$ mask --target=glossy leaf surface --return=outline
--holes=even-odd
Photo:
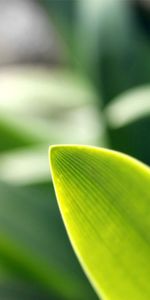
[[[82,146],[55,146],[51,148],[50,155],[52,174],[55,188],[58,201],[65,225],[74,249],[84,269],[98,294],[102,299],[115,300],[123,300],[132,299],[141,300],[150,298],[150,268],[149,264],[150,258],[149,236],[150,224],[150,205],[150,170],[147,166],[128,156],[113,151],[97,148]]]

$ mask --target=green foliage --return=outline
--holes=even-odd
[[[50,157],[51,169],[58,202],[67,231],[74,249],[84,269],[98,294],[104,299],[117,300],[136,299],[141,300],[150,298],[150,288],[149,284],[150,276],[150,268],[149,264],[150,256],[149,234],[150,224],[150,212],[149,208],[150,194],[149,190],[150,180],[150,169],[145,165],[137,161],[130,157],[117,152],[103,149],[83,146],[63,146],[54,146],[50,148]]]
[[[50,19],[50,26],[48,30],[50,37],[48,43],[56,42],[56,60],[48,61],[49,53],[45,58],[39,57],[39,61],[31,61],[29,56],[29,64],[25,66],[18,56],[16,61],[21,65],[4,65],[0,70],[0,300],[49,300],[93,300],[97,298],[80,268],[66,237],[59,215],[51,180],[49,184],[49,171],[47,159],[47,145],[67,143],[87,144],[112,148],[133,155],[150,165],[150,150],[149,133],[150,129],[149,112],[149,78],[150,70],[149,41],[145,26],[149,16],[147,12],[137,10],[138,2],[141,7],[147,2],[141,1],[127,1],[113,0],[109,1],[91,0],[86,1],[66,0],[38,0],[41,7],[41,13],[46,22]],[[107,210],[106,236],[116,227],[116,223],[109,228],[109,223],[116,219],[112,213],[117,207],[112,205],[112,210]],[[118,192],[120,197],[119,188],[120,184],[120,179],[115,191],[110,184],[109,190],[114,192],[114,197]],[[19,42],[9,48],[6,40],[6,50],[15,52],[15,46],[19,47]],[[90,161],[92,180],[97,181],[97,173],[94,172]],[[131,206],[130,217],[134,219],[136,213]],[[122,260],[122,245],[116,255]],[[113,270],[112,278],[117,279],[117,270]],[[87,207],[86,215],[93,214]],[[112,242],[111,249],[114,241],[118,241],[117,234]],[[137,85],[138,89],[127,91]],[[37,44],[39,54],[41,44]],[[26,56],[26,46],[22,54]],[[147,15],[143,22],[143,13]],[[93,237],[87,236],[88,242]],[[142,251],[140,245],[137,252]],[[18,14],[18,20],[23,21]],[[2,37],[5,43],[5,37],[2,33]],[[106,187],[111,183],[106,181]],[[138,267],[134,266],[135,270],[139,271]],[[138,291],[140,285],[136,282]],[[144,292],[142,299],[146,299]],[[138,222],[142,219],[140,214]],[[128,173],[123,174],[128,178]],[[22,8],[22,2],[18,11]],[[2,28],[8,32],[8,28]],[[30,48],[32,53],[32,42]],[[92,248],[91,253],[96,250]]]

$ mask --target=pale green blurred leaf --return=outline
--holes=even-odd
[[[109,105],[106,106],[104,112],[108,126],[110,142],[111,146],[115,149],[126,153],[131,155],[139,159],[148,164],[150,164],[150,142],[149,138],[150,126],[150,85],[145,85],[137,88],[132,89],[123,93],[116,98],[111,101]]]
[[[140,87],[129,90],[123,93],[111,101],[109,105],[108,104],[105,110],[105,115],[107,119],[107,121],[110,127],[115,128],[119,128],[125,126],[138,120],[142,118],[150,115],[150,85],[146,85],[144,86],[140,86]]]
[[[61,112],[67,109],[82,107],[87,104],[91,104],[95,101],[96,95],[94,90],[88,81],[82,78],[77,74],[66,69],[48,69],[40,67],[23,67],[20,66],[12,68],[3,68],[0,73],[0,109],[1,113],[3,112],[12,113],[12,112],[22,116],[26,115],[31,116],[53,116],[55,112]]]
[[[4,68],[0,73],[0,136],[1,140],[0,145],[0,150],[4,151],[15,148],[22,148],[26,146],[45,144],[45,145],[64,142],[73,143],[71,142],[97,144],[101,139],[103,144],[105,130],[102,118],[99,122],[99,115],[95,105],[97,101],[96,93],[88,81],[81,78],[74,73],[68,70],[56,69],[50,71],[44,68],[36,67],[14,67],[10,68]]]

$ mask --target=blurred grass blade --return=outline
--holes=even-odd
[[[133,156],[147,164],[150,165],[150,141],[148,137],[150,129],[150,85],[147,84],[139,87],[131,89],[123,93],[111,101],[109,105],[107,105],[104,112],[108,126],[109,140],[112,148],[119,151],[124,152]]]
[[[83,146],[53,146],[50,152],[51,169],[58,201],[65,225],[76,253],[84,269],[97,292],[103,299],[118,300],[134,299],[139,300],[145,299],[146,300],[150,299],[150,268],[149,264],[150,258],[149,236],[150,224],[150,189],[150,169],[143,164],[123,154],[108,150]]]
[[[11,150],[17,148],[23,148],[38,144],[42,142],[42,137],[38,136],[37,131],[33,130],[31,126],[30,125],[30,130],[29,132],[29,127],[25,126],[24,125],[22,121],[15,120],[15,118],[8,117],[0,115],[0,152],[3,152],[7,150]]]
[[[10,151],[6,151],[2,154],[0,156],[0,180],[14,185],[30,185],[36,183],[36,184],[46,182],[50,181],[49,180],[49,169],[47,163],[47,158],[45,155],[45,151],[46,153],[47,146],[38,147],[33,146],[35,147],[30,147],[17,150]]]
[[[102,116],[99,121],[99,114],[95,106],[97,102],[97,94],[95,89],[90,82],[77,74],[66,69],[56,69],[50,71],[43,67],[17,67],[4,68],[0,72],[0,152],[15,149],[20,149],[34,145],[62,143],[68,142],[97,144],[100,139],[100,145],[105,145],[105,128]]]
[[[105,115],[107,119],[109,126],[113,128],[119,128],[127,125],[136,121],[137,120],[150,115],[150,85],[146,84],[148,85],[144,85],[137,88],[130,89],[130,90],[123,93],[117,97],[112,101],[107,106],[105,110]]]
[[[97,97],[96,92],[90,82],[82,77],[79,77],[77,73],[67,70],[57,69],[49,71],[45,68],[31,67],[23,67],[4,68],[0,73],[0,113],[15,114],[19,117],[22,116],[47,117],[53,117],[57,112],[61,113],[69,109],[83,107],[86,105],[93,104],[93,101],[97,101]]]

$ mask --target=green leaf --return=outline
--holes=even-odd
[[[145,165],[126,155],[109,150],[83,146],[53,146],[50,150],[50,158],[52,174],[57,197],[61,213],[73,247],[82,265],[98,295],[104,299],[117,300],[128,300],[126,299],[146,300],[150,299],[150,268],[149,264],[150,258],[149,236],[150,226],[150,169]]]

